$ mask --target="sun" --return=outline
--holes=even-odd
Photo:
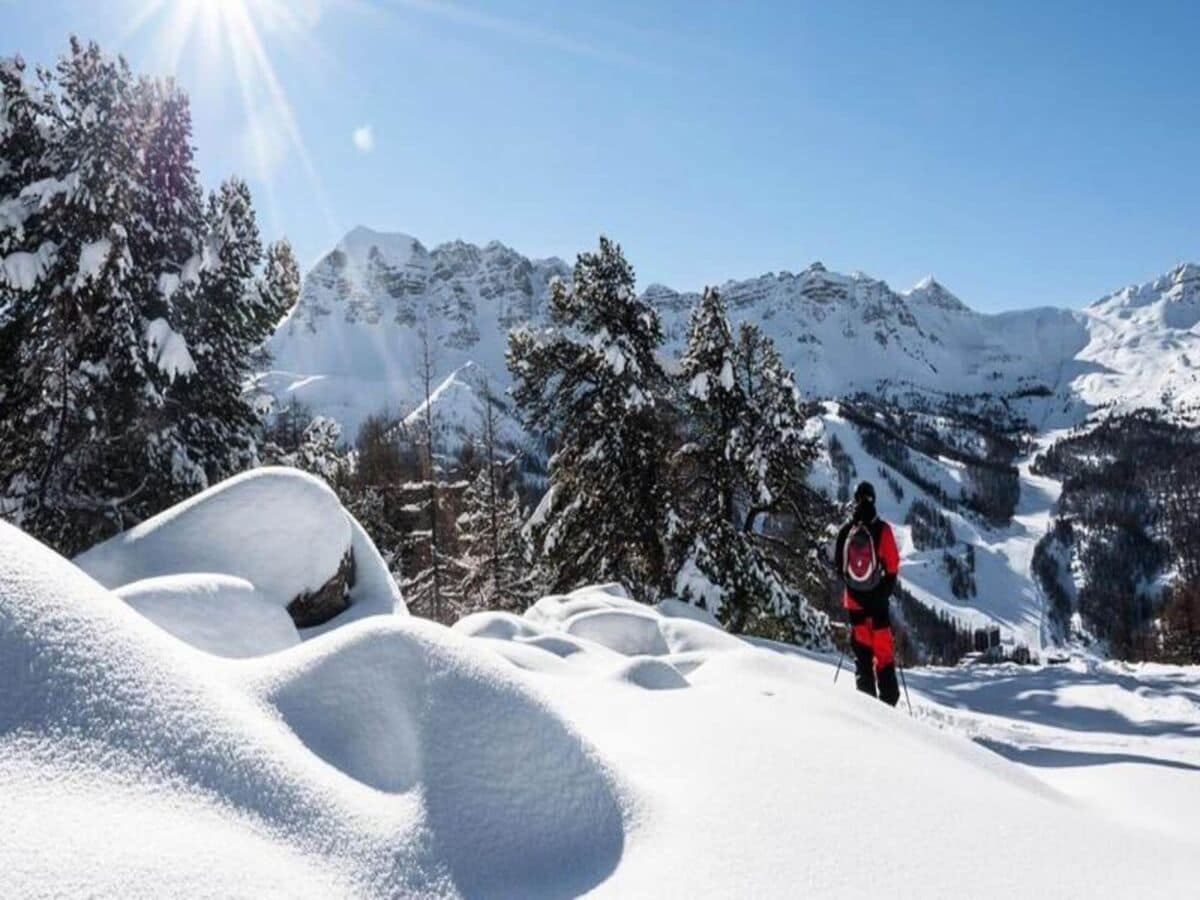
[[[176,75],[185,59],[206,83],[228,87],[239,98],[242,119],[230,127],[243,134],[249,149],[249,164],[266,189],[268,206],[273,206],[271,179],[280,156],[294,156],[306,173],[324,214],[329,215],[323,190],[296,119],[293,107],[272,60],[271,52],[302,50],[306,59],[321,61],[324,57],[311,35],[324,8],[343,0],[129,0],[137,5],[125,31],[125,40],[138,36],[154,49],[154,67],[163,74]]]

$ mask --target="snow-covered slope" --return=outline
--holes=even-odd
[[[422,433],[425,427],[427,406],[432,409],[436,446],[439,452],[453,451],[465,441],[481,441],[487,403],[493,404],[494,430],[493,439],[500,448],[510,452],[516,450],[536,452],[536,443],[526,431],[512,409],[510,399],[493,385],[488,375],[475,362],[468,362],[445,378],[432,392],[428,401],[422,399],[413,411],[402,419],[402,424],[414,433]]]
[[[1016,889],[1051,884],[1056,897],[1188,895],[1200,873],[1196,828],[1200,673],[1190,670],[1045,670],[1033,700],[997,676],[973,694],[968,674],[912,673],[914,718],[832,682],[833,660],[733,638],[679,604],[642,608],[609,586],[544,599],[525,616],[478,614],[449,629],[406,616],[378,616],[344,625],[292,648],[245,660],[224,659],[191,647],[153,625],[79,569],[7,524],[0,523],[0,830],[0,892],[7,896],[438,896],[791,897],[801,893],[828,896],[1010,897]],[[1124,729],[1147,738],[1111,760],[1082,749]],[[1119,765],[1122,779],[1075,778],[1067,795],[1047,782]],[[1015,743],[1036,719],[1038,750],[1023,757]],[[957,733],[983,728],[999,756]]]

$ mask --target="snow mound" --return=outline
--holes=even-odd
[[[381,792],[406,792],[420,786],[437,853],[453,869],[457,885],[470,895],[482,890],[500,893],[536,878],[562,878],[565,860],[594,875],[614,863],[622,844],[622,818],[611,777],[583,739],[506,669],[435,624],[413,619],[377,618],[338,631],[291,654],[273,659],[259,680],[261,695],[312,752],[348,776]]]
[[[94,893],[205,896],[571,896],[602,882],[622,855],[630,799],[578,730],[493,654],[439,626],[405,617],[372,617],[278,653],[250,660],[228,660],[187,650],[82,571],[6,523],[0,523],[0,755],[0,865],[7,895]],[[100,827],[81,829],[73,818],[95,815]],[[179,582],[172,579],[163,592],[175,599]],[[131,593],[154,597],[153,584]]]
[[[541,635],[544,630],[526,619],[508,612],[477,612],[464,617],[454,624],[453,629],[467,636],[482,638],[492,638],[505,640],[526,639]]]
[[[144,579],[116,589],[114,593],[134,609],[169,633],[194,647],[219,656],[239,658],[269,654],[299,644],[299,637],[292,620],[284,609],[268,601],[249,581],[233,576],[211,573],[190,573]]]
[[[593,641],[627,656],[661,656],[670,652],[659,625],[659,619],[651,615],[618,609],[599,609],[580,613],[571,617],[565,624],[565,630],[570,635]]]
[[[688,682],[680,672],[670,664],[654,657],[635,657],[620,664],[611,674],[612,679],[650,690],[670,690],[688,687]]]
[[[676,599],[667,599],[652,608],[630,599],[618,585],[584,586],[569,594],[544,597],[526,612],[522,628],[536,627],[547,634],[556,634],[558,642],[565,635],[579,642],[579,646],[604,648],[622,656],[664,656],[702,651],[717,651],[742,648],[745,643],[726,632],[709,613]],[[488,636],[513,638],[497,630]],[[468,633],[477,626],[468,625]]]
[[[659,614],[669,618],[681,618],[699,622],[717,629],[722,628],[718,620],[708,611],[688,602],[674,598],[665,598],[657,603],[654,607]]]
[[[149,578],[190,573],[219,573],[247,581],[265,602],[284,608],[298,597],[318,590],[335,576],[348,553],[353,549],[355,581],[350,594],[350,609],[334,620],[338,625],[371,614],[406,612],[400,593],[377,550],[360,526],[342,507],[335,493],[320,479],[295,469],[270,467],[248,471],[220,483],[79,555],[74,563],[110,590]],[[315,635],[327,627],[305,633]]]

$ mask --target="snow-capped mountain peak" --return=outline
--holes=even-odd
[[[947,289],[931,275],[927,275],[908,291],[903,294],[910,302],[920,303],[939,308],[958,311],[970,311],[968,307],[953,293]]]
[[[365,261],[373,251],[380,253],[392,261],[405,262],[414,258],[425,258],[429,253],[418,239],[400,232],[382,232],[363,226],[357,226],[347,233],[337,244],[337,249],[358,261]]]

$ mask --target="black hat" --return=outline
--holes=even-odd
[[[868,481],[862,481],[857,486],[854,493],[854,499],[856,503],[860,503],[868,502],[874,504],[876,497],[874,486]]]

